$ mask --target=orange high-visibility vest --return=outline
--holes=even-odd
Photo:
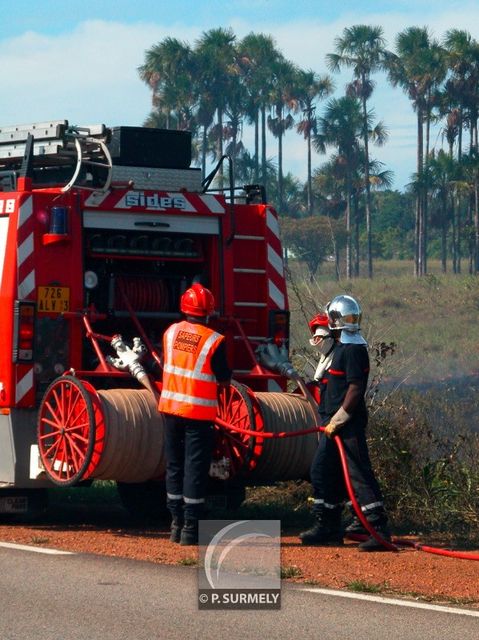
[[[217,412],[217,381],[211,367],[211,356],[224,338],[222,335],[203,325],[182,321],[169,327],[163,337],[164,364],[163,369],[163,386],[158,407],[160,411],[170,414],[201,420],[214,420]]]

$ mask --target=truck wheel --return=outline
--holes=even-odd
[[[167,520],[169,516],[166,507],[166,491],[164,482],[158,481],[149,481],[140,483],[133,483],[117,482],[117,489],[122,503],[134,520],[145,522],[155,522]]]

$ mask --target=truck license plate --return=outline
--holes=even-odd
[[[60,313],[69,311],[70,305],[70,287],[44,286],[39,286],[38,290],[37,311],[45,313]]]
[[[8,496],[0,498],[0,513],[26,513],[28,509],[28,496]]]

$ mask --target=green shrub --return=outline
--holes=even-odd
[[[449,531],[475,538],[479,537],[479,467],[477,463],[479,452],[479,435],[472,432],[468,423],[456,423],[454,431],[443,424],[441,429],[434,426],[440,414],[447,423],[449,406],[447,396],[431,391],[426,394],[403,391],[392,398],[371,417],[369,428],[369,437],[372,463],[382,487],[389,512],[394,523],[401,528],[420,530]]]

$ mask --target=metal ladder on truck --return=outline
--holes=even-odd
[[[65,182],[62,192],[68,191],[73,187],[86,190],[105,192],[110,187],[112,176],[112,160],[108,145],[112,131],[102,124],[84,127],[70,126],[67,120],[56,121],[4,127],[0,127],[0,188],[15,190],[17,177],[21,175],[31,177],[34,183],[46,186]]]

